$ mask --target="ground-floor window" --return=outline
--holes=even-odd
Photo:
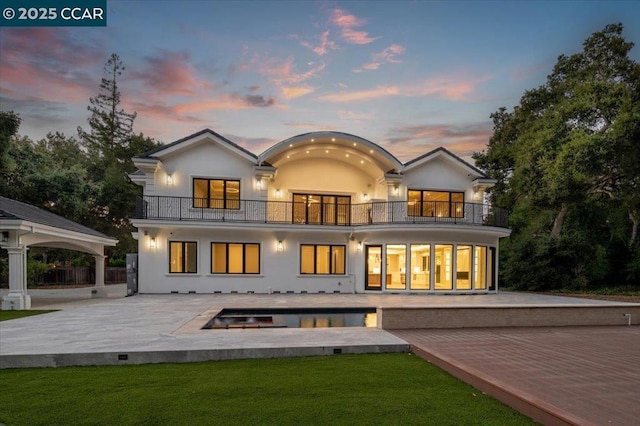
[[[197,273],[197,242],[177,241],[171,241],[169,244],[169,273]]]
[[[215,242],[211,244],[211,272],[214,274],[260,274],[260,245],[256,243],[231,243]]]
[[[329,275],[345,275],[346,253],[346,245],[330,245],[300,244],[300,274],[306,274]]]
[[[424,244],[394,244],[366,245],[365,250],[365,289],[370,290],[431,290],[440,291],[463,290],[483,290],[495,288],[495,248],[482,245],[462,244]]]

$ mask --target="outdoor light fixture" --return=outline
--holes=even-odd
[[[157,246],[157,242],[155,237],[151,237],[149,242],[149,246],[151,249],[155,249]]]
[[[363,199],[365,202],[369,201],[369,196],[366,192],[364,195],[363,193]]]
[[[169,186],[173,185],[173,178],[171,174],[167,174],[166,178],[166,182]]]
[[[283,252],[284,250],[284,245],[282,240],[278,240],[277,243],[277,251],[279,252]]]
[[[275,190],[275,194],[276,198],[280,199],[282,195],[281,192],[281,191],[279,188]]]
[[[260,179],[256,179],[256,188],[258,189],[262,189],[262,180]]]
[[[357,249],[358,251],[362,251],[363,245],[362,241],[359,241],[357,244]]]
[[[393,191],[393,193],[396,197],[399,193],[399,188],[398,186],[394,186]]]

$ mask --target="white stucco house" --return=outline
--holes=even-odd
[[[144,189],[133,220],[139,245],[139,293],[354,293],[377,292],[410,293],[485,293],[497,290],[498,246],[500,238],[509,235],[506,212],[483,204],[485,190],[495,183],[483,172],[443,148],[438,148],[404,164],[377,144],[357,136],[338,132],[316,132],[299,135],[275,144],[258,156],[208,129],[155,149],[133,159],[138,169],[130,178]]]

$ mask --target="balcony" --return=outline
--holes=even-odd
[[[203,200],[191,197],[151,196],[137,197],[135,219],[179,221],[198,221],[244,223],[345,226],[355,226],[393,224],[431,224],[436,223],[501,227],[508,228],[508,214],[506,210],[485,204],[469,203],[430,202],[411,204],[405,201],[379,202],[370,202],[359,204],[342,204],[296,203],[287,201],[239,200],[226,201],[227,208],[205,208],[196,206],[206,205]],[[219,205],[225,205],[221,199]]]

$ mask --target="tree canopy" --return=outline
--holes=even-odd
[[[612,24],[587,38],[580,53],[559,56],[556,64],[543,85],[525,92],[519,104],[510,112],[502,108],[492,115],[495,130],[486,150],[474,155],[477,164],[498,181],[491,194],[493,203],[511,210],[512,234],[501,248],[501,263],[503,283],[519,288],[532,289],[593,286],[635,283],[640,271],[637,229],[640,216],[640,131],[640,66],[628,56],[634,44],[622,38],[622,24]]]

